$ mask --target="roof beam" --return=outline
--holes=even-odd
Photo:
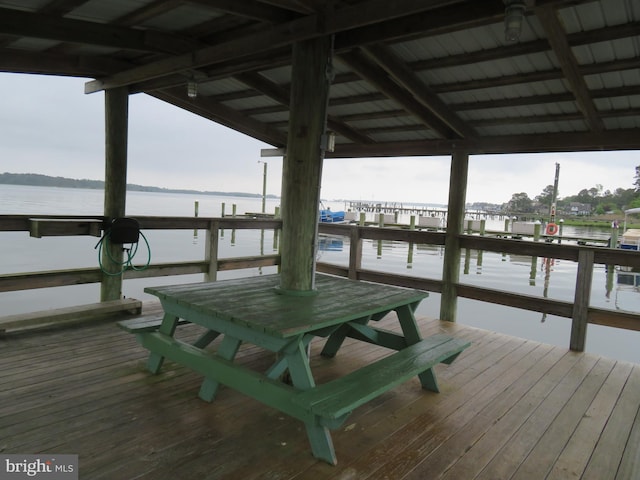
[[[370,62],[363,54],[354,51],[337,57],[349,65],[349,67],[356,71],[361,78],[373,85],[382,92],[389,98],[397,102],[407,111],[413,115],[428,128],[432,129],[445,138],[459,137],[449,126],[445,124],[435,115],[429,110],[419,103],[410,95],[398,87],[396,83],[388,77],[387,73],[380,67]]]
[[[290,107],[290,92],[288,88],[283,88],[268,80],[262,75],[251,73],[237,75],[235,78],[244,83],[253,89],[275,100],[288,108]],[[372,139],[350,127],[332,116],[328,115],[327,120],[329,129],[339,134],[352,141],[365,144],[374,143]]]
[[[600,132],[604,129],[604,125],[598,113],[585,81],[580,71],[580,67],[575,57],[567,40],[566,33],[560,22],[557,12],[553,6],[535,7],[536,14],[545,30],[548,40],[559,62],[563,73],[576,99],[578,105],[585,117],[590,129],[595,132]]]
[[[493,77],[485,79],[434,85],[430,87],[437,93],[447,93],[477,89],[481,89],[551,80],[556,80],[564,78],[562,70],[555,69],[528,73],[497,77]],[[580,74],[584,76],[609,72],[617,72],[627,70],[634,70],[640,68],[640,58],[630,58],[604,63],[587,65],[580,67]]]
[[[470,127],[454,113],[449,108],[425,83],[421,81],[413,71],[387,48],[382,45],[376,45],[365,49],[366,53],[375,60],[377,64],[387,71],[390,77],[403,87],[415,97],[415,99],[427,108],[461,137],[467,137],[475,135],[474,129]]]
[[[135,10],[119,18],[115,21],[110,23],[117,25],[124,26],[133,26],[142,23],[151,18],[162,15],[175,9],[186,3],[186,0],[167,0],[165,1],[156,1]]]
[[[0,8],[0,34],[38,38],[66,42],[148,52],[164,52],[164,45],[175,43],[179,38],[175,35],[149,30],[139,30],[66,18],[55,18],[48,15],[37,13],[29,13],[12,9]]]
[[[571,133],[567,132],[523,135],[497,136],[481,136],[469,139],[441,140],[426,140],[422,141],[377,143],[373,145],[342,144],[336,145],[335,151],[326,153],[327,158],[355,158],[417,156],[448,155],[455,151],[468,151],[471,155],[486,154],[597,151],[640,150],[640,128],[614,131]]]
[[[76,77],[90,77],[98,73],[107,74],[130,67],[130,64],[107,57],[94,57],[78,55],[62,55],[49,52],[45,53],[27,52],[23,50],[11,49],[3,49],[0,59],[0,71],[16,73],[62,75]]]
[[[140,82],[190,69],[203,67],[260,52],[265,52],[300,41],[319,37],[359,27],[378,23],[428,10],[450,3],[455,3],[455,0],[396,0],[390,4],[387,0],[370,0],[353,6],[343,7],[331,15],[313,14],[275,26],[245,37],[233,39],[226,42],[200,49],[190,53],[156,61],[133,69],[115,74],[109,77],[86,83],[85,92],[90,93],[106,89]]]
[[[163,90],[151,92],[149,95],[169,103],[196,114],[276,147],[282,147],[286,145],[287,138],[287,134],[268,125],[251,118],[245,116],[224,105],[212,101],[205,97],[198,97],[195,99],[191,99],[186,96],[186,90],[181,88],[172,88]]]
[[[70,12],[84,4],[90,0],[54,0],[42,7],[38,11],[39,13],[53,15],[62,16]]]
[[[294,17],[290,11],[275,7],[266,5],[256,0],[189,0],[190,2],[234,15],[261,22],[273,23],[279,23],[289,21]]]

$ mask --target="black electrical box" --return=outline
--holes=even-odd
[[[140,228],[139,222],[136,219],[124,217],[114,219],[110,228],[109,235],[109,241],[113,244],[131,244],[139,242]]]

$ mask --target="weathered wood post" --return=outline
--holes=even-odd
[[[445,248],[443,270],[443,282],[440,311],[440,320],[455,321],[457,309],[457,289],[456,285],[459,281],[460,269],[460,241],[459,236],[462,232],[464,219],[469,157],[468,152],[455,152],[452,156],[449,188],[447,222],[445,238]]]
[[[123,87],[105,90],[105,179],[104,202],[104,215],[109,221],[125,215],[126,205],[127,159],[128,124],[128,89]],[[103,245],[102,256],[102,267],[107,273],[103,273],[101,283],[100,297],[101,301],[117,300],[122,297],[122,275],[108,275],[118,272],[122,269],[123,253],[122,246],[108,243]]]
[[[350,279],[357,280],[359,271],[361,267],[362,261],[363,240],[360,235],[360,229],[356,226],[351,226],[349,235],[350,241],[349,269],[348,276]]]
[[[325,37],[296,43],[293,48],[289,127],[286,154],[283,162],[282,203],[281,273],[280,288],[283,293],[302,294],[313,292],[315,285],[316,245],[318,224],[321,178],[324,153],[323,139],[325,138],[327,110],[332,69],[332,37]]]
[[[588,311],[592,284],[594,260],[594,251],[589,249],[581,249],[579,253],[576,286],[573,309],[570,345],[570,350],[582,352],[585,348],[587,332],[588,318]]]
[[[218,220],[214,220],[209,223],[209,228],[206,233],[205,250],[205,260],[208,264],[208,270],[205,274],[205,281],[216,281],[217,277],[218,265],[220,221]]]

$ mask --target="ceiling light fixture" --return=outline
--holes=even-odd
[[[198,94],[198,85],[194,78],[190,78],[187,84],[187,94],[189,98],[196,98]]]
[[[505,0],[506,5],[504,22],[505,26],[505,38],[507,41],[514,42],[519,40],[522,29],[522,25],[524,18],[526,6],[524,0]]]

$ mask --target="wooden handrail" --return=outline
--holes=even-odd
[[[584,348],[587,323],[640,331],[640,315],[588,306],[593,264],[617,265],[640,268],[640,253],[626,250],[563,244],[555,244],[463,234],[458,236],[461,248],[473,250],[567,260],[578,263],[574,303],[459,283],[455,285],[459,297],[559,316],[572,319],[571,348],[577,350]],[[278,254],[219,259],[217,255],[217,242],[213,242],[221,229],[249,229],[278,230],[282,226],[279,219],[227,217],[136,217],[144,229],[207,229],[208,240],[203,261],[177,262],[150,265],[145,271],[126,271],[124,279],[203,273],[213,276],[218,271],[279,265],[280,259]],[[443,288],[443,280],[436,278],[426,278],[380,272],[362,268],[362,240],[383,240],[442,246],[445,242],[445,233],[440,232],[339,224],[319,224],[319,233],[343,236],[349,239],[350,245],[348,267],[318,262],[318,271],[355,279],[441,292]],[[0,276],[0,292],[101,282],[101,271],[97,268],[78,268],[65,270],[6,274]],[[71,219],[80,221],[102,219],[95,216],[0,215],[0,231],[29,231],[29,218]],[[70,227],[69,233],[73,234],[77,231]]]

